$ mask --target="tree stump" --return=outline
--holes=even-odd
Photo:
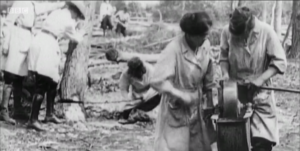
[[[88,69],[89,53],[91,48],[90,43],[92,35],[94,14],[95,7],[95,1],[86,1],[87,6],[86,19],[84,22],[83,27],[88,33],[84,38],[82,42],[77,44],[71,41],[69,42],[69,46],[68,51],[66,55],[66,61],[60,86],[60,96],[62,100],[66,100],[79,101],[84,102],[85,97],[84,95],[87,88],[88,79],[87,75],[88,73]],[[62,106],[63,114],[67,121],[85,121],[86,119],[84,104],[70,103],[72,104],[63,104]]]

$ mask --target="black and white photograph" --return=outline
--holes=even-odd
[[[0,0],[0,151],[300,151],[300,0],[271,0],[267,1],[251,0],[171,0],[149,1],[137,0],[133,1],[121,0],[64,0],[42,0],[29,1]]]

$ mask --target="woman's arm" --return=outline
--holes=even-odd
[[[285,71],[287,67],[287,60],[285,52],[283,48],[277,35],[273,29],[268,29],[267,43],[266,45],[267,47],[267,56],[270,60],[270,64],[268,66],[266,71],[259,77],[260,81],[261,81],[264,83],[270,79],[270,78],[279,73],[279,74],[283,74]]]
[[[144,54],[132,52],[124,52],[118,51],[114,49],[111,49],[106,52],[106,56],[107,60],[115,62],[128,62],[131,58],[135,57],[139,57],[142,60],[149,63],[156,63],[159,58],[160,54]]]
[[[118,62],[126,62],[130,60],[131,58],[135,57],[139,57],[140,59],[149,63],[156,63],[160,56],[160,54],[145,54],[130,52],[118,52],[120,53],[118,58],[117,59]]]
[[[65,29],[65,31],[64,35],[71,40],[77,43],[80,43],[83,39],[83,38],[86,33],[84,30],[79,30],[79,31],[75,29],[75,25],[69,25],[71,26],[67,26]]]
[[[119,83],[120,91],[122,96],[124,100],[131,100],[131,97],[130,99],[128,94],[129,94],[130,83],[129,82],[129,75],[127,73],[128,70],[126,70],[128,69],[124,70],[120,78]]]
[[[171,80],[175,75],[176,61],[176,55],[174,50],[178,49],[175,44],[171,42],[163,51],[155,67],[154,71],[151,76],[150,80],[150,84],[152,88],[156,90],[159,93],[163,93],[168,94],[175,97],[179,100],[184,101],[183,103],[188,104],[190,104],[192,101],[191,97],[198,97],[197,93],[194,93],[182,90],[179,89],[174,86]]]
[[[269,68],[272,67],[276,68],[277,70],[277,72],[275,73],[283,74],[285,71],[287,67],[287,60],[286,55],[284,49],[280,43],[279,37],[278,36],[275,31],[271,28],[270,28],[268,33],[267,46],[267,54],[268,58],[270,58],[271,62],[270,60]],[[272,69],[265,71],[271,72]]]

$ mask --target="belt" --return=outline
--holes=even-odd
[[[50,35],[56,39],[58,38],[56,35],[49,31],[44,29],[40,30],[44,33],[48,34],[49,35]]]
[[[27,27],[23,25],[17,24],[19,23],[14,23],[15,26],[20,27],[26,30],[32,31],[32,27]]]

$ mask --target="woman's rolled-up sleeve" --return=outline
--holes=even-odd
[[[273,29],[269,29],[268,31],[267,42],[266,40],[267,44],[266,43],[267,48],[266,52],[267,56],[270,60],[269,68],[270,66],[274,67],[278,69],[278,73],[281,74],[283,74],[285,71],[287,67],[287,61],[285,52],[277,35]]]
[[[172,42],[167,45],[167,46],[162,52],[160,57],[154,68],[154,71],[150,77],[150,81],[149,79],[151,86],[152,86],[156,89],[158,88],[159,90],[159,86],[165,81],[171,78],[175,75],[176,56],[176,49],[178,49],[178,47],[176,48],[175,44]]]
[[[225,62],[229,61],[228,60],[229,49],[228,38],[227,28],[224,28],[221,34],[220,47],[220,62],[224,61]]]

